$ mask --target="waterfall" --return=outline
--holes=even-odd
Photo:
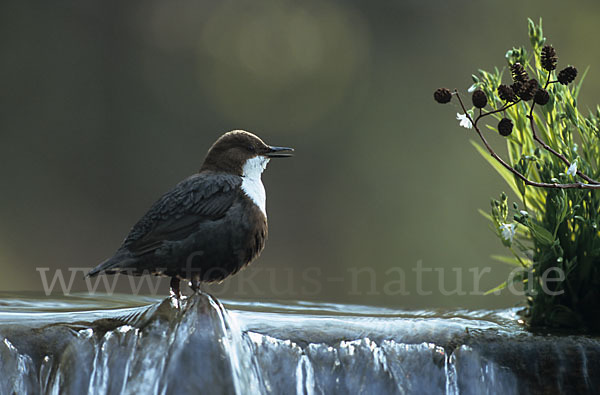
[[[532,335],[514,323],[514,311],[482,312],[407,312],[351,306],[298,304],[293,306],[230,302],[224,306],[209,295],[198,295],[182,301],[168,299],[143,307],[81,312],[67,316],[58,315],[54,322],[45,315],[38,321],[36,314],[25,314],[17,320],[13,315],[0,313],[0,394],[29,393],[54,394],[280,394],[285,393],[308,394],[514,394],[539,390],[557,393],[585,392],[600,388],[600,341],[589,337]]]

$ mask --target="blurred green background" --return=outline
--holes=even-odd
[[[489,308],[515,305],[521,298],[509,293],[487,296],[443,294],[440,281],[448,291],[460,286],[466,293],[474,289],[472,267],[492,270],[481,277],[480,290],[488,290],[505,279],[510,269],[492,261],[488,256],[505,252],[477,208],[488,210],[489,200],[507,188],[467,141],[475,137],[455,121],[457,105],[439,106],[431,96],[439,86],[467,89],[477,68],[503,67],[506,49],[527,43],[526,17],[543,18],[545,34],[558,51],[560,68],[568,63],[591,68],[581,95],[580,108],[595,107],[600,80],[600,54],[595,43],[600,34],[600,3],[592,1],[372,1],[155,1],[73,1],[31,2],[3,1],[0,5],[1,56],[0,69],[0,291],[43,290],[39,268],[62,269],[94,266],[114,252],[133,224],[162,193],[198,169],[209,146],[221,133],[238,128],[255,132],[270,144],[296,147],[296,158],[272,162],[263,178],[268,194],[270,237],[259,261],[212,292],[223,297],[255,299],[304,299],[410,307],[450,307]],[[422,289],[431,295],[418,295],[414,270],[419,261],[423,267],[439,269],[423,274]],[[73,290],[87,289],[80,272],[74,277]],[[396,294],[399,273],[404,271],[404,295]],[[129,293],[127,279],[120,278],[117,290]],[[160,283],[159,293],[167,294],[168,280]],[[504,141],[490,136],[500,152]]]

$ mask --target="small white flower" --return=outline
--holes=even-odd
[[[460,126],[469,129],[471,129],[473,126],[467,114],[463,114],[457,113],[457,115],[456,119],[460,121]]]
[[[510,224],[503,223],[500,227],[502,238],[512,243],[516,230],[516,224]]]
[[[577,160],[574,160],[569,167],[567,171],[568,176],[569,175],[574,176],[577,174]]]
[[[524,210],[521,210],[519,211],[521,215],[526,216],[528,216],[528,212]]]

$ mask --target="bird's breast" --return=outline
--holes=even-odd
[[[260,177],[244,176],[242,182],[241,187],[246,196],[248,196],[257,207],[261,210],[262,214],[266,217],[266,192],[263,184]]]

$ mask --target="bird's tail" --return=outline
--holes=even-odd
[[[127,252],[118,252],[112,257],[104,261],[100,264],[88,272],[86,276],[91,277],[104,272],[111,274],[116,272],[120,269],[123,269],[126,265],[132,259]]]

